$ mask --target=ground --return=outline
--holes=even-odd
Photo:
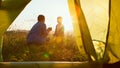
[[[68,33],[66,34],[62,43],[58,43],[54,38],[52,35],[49,35],[50,40],[44,45],[37,46],[33,45],[30,46],[26,44],[26,37],[28,33],[28,31],[9,31],[5,33],[3,37],[4,37],[3,46],[2,53],[4,61],[14,61],[18,62],[29,61],[86,61],[88,60],[86,54],[80,53],[76,44],[75,39],[73,34]]]

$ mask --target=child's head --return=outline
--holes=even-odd
[[[64,19],[60,16],[58,18],[57,16],[57,21],[60,25],[62,23],[62,19]]]
[[[38,18],[38,22],[40,22],[44,23],[45,21],[45,16],[43,15],[39,15]]]

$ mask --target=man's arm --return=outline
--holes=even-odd
[[[47,31],[45,23],[43,26],[42,24],[41,33],[43,37],[46,37],[47,36],[49,32]]]

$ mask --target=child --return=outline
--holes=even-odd
[[[58,18],[57,16],[57,20],[58,24],[57,23],[54,35],[56,38],[57,43],[58,42],[61,42],[63,40],[64,34],[64,25],[62,23],[63,18],[59,16]]]
[[[58,25],[57,23],[55,31],[54,36],[64,36],[64,27],[62,23],[62,17],[57,17],[57,19]]]

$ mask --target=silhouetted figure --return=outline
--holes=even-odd
[[[58,18],[57,16],[57,21],[58,25],[57,23],[55,31],[54,36],[57,38],[55,39],[57,43],[61,43],[63,41],[64,33],[64,25],[62,23],[63,18],[59,16]]]
[[[54,36],[64,36],[64,25],[62,23],[62,17],[57,17],[57,19],[58,25],[57,23],[55,31]]]
[[[39,15],[38,17],[38,21],[32,28],[29,33],[27,37],[27,43],[30,44],[43,44],[47,41],[47,37],[48,33],[53,29],[51,28],[46,29],[45,18],[43,15]]]

